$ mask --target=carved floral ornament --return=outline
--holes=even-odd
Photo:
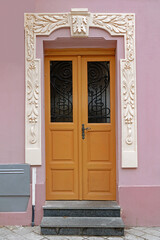
[[[135,15],[131,13],[124,14],[100,13],[92,13],[88,12],[88,9],[71,9],[70,13],[47,14],[43,13],[29,13],[25,14],[25,46],[26,92],[26,162],[35,165],[41,165],[41,85],[40,72],[41,68],[40,63],[40,59],[36,59],[36,36],[41,35],[50,35],[55,30],[59,28],[66,27],[70,28],[72,37],[89,37],[89,27],[93,27],[100,28],[105,30],[114,36],[124,36],[125,48],[125,59],[120,59],[121,71],[121,106],[122,140],[121,142],[122,146],[122,167],[137,167],[137,129],[136,106],[136,77],[135,54]],[[34,158],[38,158],[38,160],[34,160]]]

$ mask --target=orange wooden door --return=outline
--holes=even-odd
[[[45,56],[45,114],[46,136],[46,196],[47,200],[115,200],[116,198],[116,180],[115,147],[115,69],[114,56],[84,56],[84,51],[78,53],[76,57],[75,51],[65,56]],[[110,111],[110,117],[108,121],[95,120],[97,116],[89,116],[91,111],[95,106],[88,107],[89,102],[92,97],[92,87],[96,89],[96,80],[93,85],[88,83],[90,73],[92,76],[92,68],[96,68],[92,63],[97,64],[104,64],[103,69],[106,63],[109,70],[109,87],[110,95],[108,99]],[[72,88],[68,94],[69,84],[61,88],[65,92],[65,96],[54,98],[55,103],[52,102],[52,87],[55,83],[54,80],[58,71],[61,76],[60,78],[65,80],[65,73],[67,78],[68,71],[70,71],[70,81]],[[101,100],[97,91],[95,95],[99,98],[94,101],[102,106],[106,96],[101,94]],[[55,113],[60,119],[55,119],[53,113],[57,106],[61,106],[62,112]],[[67,107],[62,105],[67,101],[67,97],[66,92],[72,102],[72,107]],[[60,83],[53,87],[56,89],[54,94],[61,94],[60,85],[64,83]],[[91,129],[84,131],[86,139],[82,139],[82,125]],[[69,119],[61,118],[64,112],[68,111]],[[70,70],[66,69],[62,64],[70,66]],[[97,89],[102,90],[104,86],[98,86]],[[55,72],[51,74],[51,65],[54,70]],[[61,65],[61,69],[57,64]],[[88,67],[91,62],[91,67]]]

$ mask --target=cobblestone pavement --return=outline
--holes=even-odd
[[[0,226],[0,240],[142,240],[146,239],[147,240],[160,240],[160,227],[154,227],[150,228],[142,227],[138,227],[126,228],[125,231],[125,236],[123,237],[91,237],[83,236],[85,237],[73,236],[55,236],[41,235],[40,232],[40,226],[32,227],[12,226],[8,226],[4,227]]]

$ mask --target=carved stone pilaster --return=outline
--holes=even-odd
[[[93,17],[91,25],[93,27],[98,27],[103,29],[109,32],[113,36],[124,36],[125,44],[125,59],[121,60],[121,110],[122,120],[121,118],[122,126],[122,167],[137,167],[137,128],[136,105],[136,77],[135,54],[135,14],[93,14]]]
[[[34,165],[41,165],[41,78],[40,71],[41,73],[40,59],[36,59],[36,35],[49,35],[55,30],[64,26],[68,26],[68,14],[35,14],[37,13],[25,14],[25,80],[26,87],[25,108],[25,162]]]

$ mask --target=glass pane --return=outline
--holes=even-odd
[[[72,61],[50,61],[50,92],[51,100],[50,98],[51,104],[51,110],[50,108],[51,114],[51,122],[71,122],[73,121],[73,117],[72,94]]]
[[[109,62],[105,61],[97,62],[88,62],[88,123],[110,123],[110,67]]]

